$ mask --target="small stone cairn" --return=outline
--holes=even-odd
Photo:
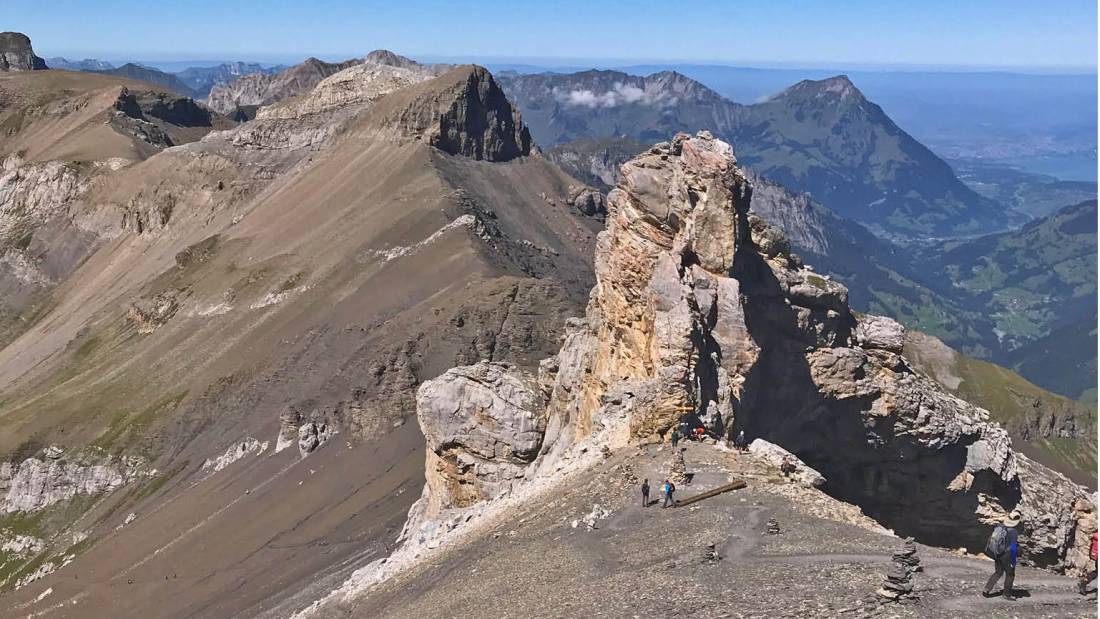
[[[717,544],[712,543],[707,545],[702,552],[701,563],[708,565],[718,563],[722,558],[717,548]]]
[[[766,533],[769,535],[776,535],[780,534],[780,526],[778,521],[774,518],[770,518],[766,523]]]
[[[902,547],[893,553],[893,561],[887,571],[883,584],[875,594],[883,601],[902,601],[908,599],[916,599],[913,589],[912,575],[922,570],[915,543],[912,538],[907,538]]]

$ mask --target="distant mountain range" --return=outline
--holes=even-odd
[[[46,63],[50,69],[54,69],[78,71],[101,71],[113,69],[114,65],[107,61],[95,59],[71,60],[61,57],[54,57],[46,59]]]
[[[176,74],[179,79],[201,97],[205,98],[213,87],[220,84],[228,84],[243,76],[256,73],[270,73],[275,72],[279,69],[266,69],[258,63],[237,62],[224,63],[210,67],[191,67]]]
[[[740,162],[796,191],[805,192],[840,215],[859,221],[879,234],[905,240],[967,236],[1020,224],[1026,217],[980,195],[959,181],[950,166],[902,130],[843,75],[819,81],[803,81],[765,101],[747,106],[732,102],[698,82],[670,70],[642,77],[614,71],[586,71],[572,74],[501,75],[501,83],[520,108],[537,143],[547,149],[579,139],[628,137],[645,144],[668,139],[675,132],[704,128],[733,144]]]
[[[142,63],[130,62],[117,67],[111,62],[98,59],[70,60],[63,57],[55,57],[45,60],[50,69],[97,72],[150,82],[161,86],[179,94],[199,99],[206,97],[214,86],[229,83],[245,75],[256,73],[274,73],[286,68],[281,66],[267,67],[258,63],[237,61],[226,62],[211,66],[190,66],[178,72],[167,71]]]
[[[157,85],[172,92],[189,97],[198,97],[198,93],[175,75],[134,63],[128,63],[116,68],[94,71],[99,73],[143,81]]]
[[[877,236],[855,219],[845,218],[805,194],[794,192],[764,176],[753,177],[753,209],[786,232],[796,250],[820,271],[848,285],[851,304],[860,310],[892,316],[912,328],[937,336],[964,353],[1015,368],[1031,382],[1074,399],[1093,401],[1096,366],[1096,202],[1092,201],[1069,206],[1014,231],[955,241],[941,241],[919,246],[902,245]],[[650,146],[629,137],[576,140],[550,148],[545,155],[580,181],[605,189],[617,182],[619,164]]]

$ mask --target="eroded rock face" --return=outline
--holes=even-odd
[[[512,483],[523,476],[527,466],[538,454],[545,428],[544,399],[536,381],[508,364],[482,362],[475,365],[453,368],[437,378],[423,383],[417,393],[417,416],[427,440],[427,468],[430,490],[428,511],[431,515],[452,507],[464,507],[479,501],[493,498],[510,489]]]
[[[93,464],[86,464],[50,458],[30,458],[18,463],[7,462],[0,464],[0,513],[25,512],[39,510],[61,501],[67,500],[77,495],[89,495],[113,491],[141,472],[141,462],[131,458],[109,459]]]
[[[807,465],[796,456],[779,446],[762,439],[755,439],[749,446],[749,452],[757,456],[778,469],[782,467],[785,460],[795,469],[791,474],[792,478],[808,486],[820,488],[825,485],[826,479],[817,471]]]
[[[246,75],[230,83],[216,85],[210,92],[206,101],[210,108],[223,114],[231,114],[240,107],[253,106],[264,106],[311,90],[325,78],[347,68],[362,63],[357,58],[339,63],[327,63],[314,58],[310,58],[302,63],[275,74],[257,73]]]
[[[406,136],[424,139],[433,146],[447,153],[488,161],[505,161],[530,154],[531,138],[527,128],[521,121],[518,110],[512,107],[488,70],[477,66],[464,66],[453,69],[432,81],[431,87],[414,94],[411,102],[382,124],[397,127],[398,131]]]
[[[576,326],[559,355],[550,404],[551,427],[563,437],[581,438],[591,433],[602,413],[629,411],[628,435],[619,440],[659,441],[687,411],[698,415],[717,433],[727,427],[742,399],[744,379],[757,359],[758,347],[746,327],[739,282],[730,276],[735,256],[751,243],[747,218],[751,189],[735,166],[730,147],[704,133],[694,138],[681,134],[670,143],[660,144],[623,166],[620,185],[608,195],[608,229],[598,237],[595,265],[598,283],[592,292],[585,324]]]
[[[450,467],[428,466],[427,500],[462,506],[493,494],[467,491],[455,502],[456,488],[474,484],[473,464],[517,478],[555,469],[571,446],[598,438],[600,449],[661,440],[683,415],[695,415],[715,432],[760,438],[796,459],[810,474],[805,481],[851,503],[896,532],[932,544],[981,550],[994,523],[1015,508],[1023,515],[1024,562],[1073,570],[1080,560],[1080,532],[1095,526],[1095,507],[1083,488],[1013,452],[1007,431],[991,421],[987,412],[943,391],[936,383],[913,371],[900,352],[905,331],[886,318],[853,315],[845,286],[804,267],[780,232],[750,212],[751,186],[735,165],[730,146],[703,132],[659,144],[623,166],[620,183],[608,196],[607,228],[598,238],[595,261],[596,280],[584,320],[569,320],[561,351],[541,365],[538,386],[530,386],[519,415],[541,420],[537,393],[546,394],[545,427],[538,458],[503,459],[484,449],[476,461],[453,458]],[[417,403],[433,455],[497,428],[496,418],[472,413],[481,406],[453,396]],[[522,380],[477,382],[476,402],[518,401],[495,391]],[[432,438],[442,419],[454,414],[456,402],[467,402],[448,439]],[[475,370],[458,367],[458,377]]]
[[[899,322],[887,317],[862,314],[857,316],[855,334],[856,342],[862,347],[868,349],[879,349],[901,354],[905,341],[906,330]]]
[[[43,59],[34,54],[29,37],[24,34],[16,32],[1,32],[0,37],[0,71],[27,71],[48,69]]]

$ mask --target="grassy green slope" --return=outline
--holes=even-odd
[[[993,418],[1009,430],[1016,447],[1038,461],[1092,488],[1097,486],[1095,471],[1097,466],[1096,409],[1048,391],[1030,382],[1010,369],[960,354],[933,337],[911,331],[906,338],[905,354],[918,370],[932,378],[956,395],[989,411]]]

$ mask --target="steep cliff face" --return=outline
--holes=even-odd
[[[0,71],[26,71],[47,69],[45,61],[34,54],[30,38],[24,34],[16,32],[0,32]]]
[[[558,349],[564,318],[581,312],[592,281],[589,259],[600,222],[580,214],[574,180],[541,158],[525,157],[518,120],[485,71],[471,67],[434,79],[419,70],[369,63],[261,111],[256,120],[165,150],[103,121],[119,113],[142,125],[191,118],[186,109],[128,98],[120,104],[121,79],[54,71],[0,75],[0,87],[40,74],[60,80],[117,80],[95,115],[52,90],[27,106],[69,109],[68,115],[19,116],[16,135],[0,139],[0,153],[32,148],[20,166],[72,149],[87,127],[96,157],[60,165],[56,182],[66,179],[64,165],[105,170],[70,203],[34,206],[95,235],[27,322],[17,321],[22,332],[0,350],[0,456],[15,463],[37,455],[37,443],[142,457],[154,475],[129,477],[23,515],[50,518],[41,550],[20,557],[13,570],[34,571],[36,562],[65,563],[73,528],[88,534],[69,565],[8,595],[30,604],[52,586],[46,605],[62,603],[76,614],[132,616],[201,614],[214,603],[221,614],[252,615],[386,549],[423,482],[424,437],[415,427],[416,389],[423,380],[483,359],[531,369]],[[472,484],[455,486],[454,502],[464,503],[498,491],[538,453],[540,423],[512,424],[516,440],[451,442],[456,432],[433,435],[461,468],[473,464]],[[91,566],[108,580],[156,572],[149,589],[107,601],[97,598],[83,574]],[[153,154],[100,166],[111,139]],[[35,185],[19,181],[17,211],[34,202]],[[508,453],[515,462],[494,472],[479,468]],[[308,541],[352,539],[321,553]],[[207,582],[200,591],[184,583],[184,571]],[[55,586],[70,574],[81,574],[76,586]],[[34,90],[21,86],[14,95],[27,99]],[[49,133],[64,122],[76,130]],[[0,517],[0,538],[12,527]]]
[[[518,110],[514,109],[490,73],[482,67],[466,65],[457,67],[421,87],[405,89],[383,102],[379,120],[380,125],[405,137],[420,139],[447,153],[488,161],[505,161],[530,154],[531,140],[527,127],[520,121]]]
[[[538,379],[547,402],[543,415],[546,428],[539,456],[522,474],[531,479],[561,468],[582,444],[614,450],[625,445],[661,441],[682,416],[695,416],[714,433],[728,435],[740,430],[783,446],[825,476],[827,492],[856,505],[894,531],[938,545],[979,550],[988,536],[989,526],[1014,508],[1024,513],[1024,557],[1033,564],[1074,570],[1082,567],[1073,536],[1093,509],[1084,489],[1014,453],[1007,432],[990,420],[987,412],[943,391],[936,383],[914,372],[901,353],[905,331],[894,320],[851,313],[845,287],[811,271],[789,252],[788,240],[749,210],[752,186],[736,166],[729,146],[704,132],[659,144],[623,166],[619,186],[608,196],[608,226],[596,241],[596,279],[584,321],[570,321],[560,354],[544,362]],[[434,394],[448,393],[455,376],[449,373],[423,386],[418,404],[426,412],[440,409]],[[463,483],[452,469],[430,468],[426,499],[432,505],[434,488]],[[425,414],[419,417],[427,435],[438,431],[445,415]],[[476,403],[459,399],[458,409],[465,419],[481,419]],[[530,416],[529,403],[512,411],[516,419]],[[511,381],[530,381],[515,373]]]

